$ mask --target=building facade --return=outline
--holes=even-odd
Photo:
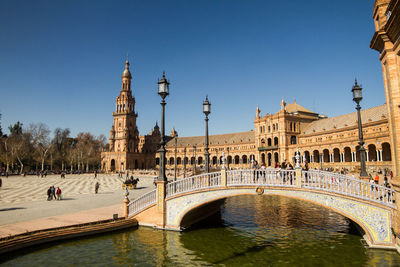
[[[346,169],[350,171],[359,171],[360,163],[357,113],[352,113],[330,118],[313,112],[296,103],[287,104],[282,100],[280,110],[273,114],[261,115],[261,110],[257,107],[253,131],[209,136],[210,168],[219,169],[222,163],[222,152],[225,156],[227,168],[249,168],[253,159],[260,165],[264,164],[268,167],[274,167],[285,161],[294,163],[295,154],[298,148],[301,156],[301,163],[309,162],[309,168],[332,168],[336,170]],[[386,104],[361,111],[364,138],[367,156],[367,167],[369,172],[387,169],[391,169],[391,142],[388,123]],[[168,141],[166,146],[167,150],[166,158],[167,168],[171,169],[175,168],[175,153],[176,155],[176,168],[181,169],[194,169],[203,169],[205,160],[205,136],[189,137],[181,137],[175,136]],[[158,154],[155,163],[159,163]]]
[[[282,98],[279,110],[274,113],[263,115],[257,106],[254,122],[254,130],[246,132],[213,135],[209,137],[210,169],[221,169],[223,153],[226,159],[226,168],[250,168],[252,161],[267,167],[274,167],[285,161],[290,162],[294,165],[296,151],[299,150],[301,157],[301,163],[308,162],[310,168],[332,168],[336,170],[346,169],[352,171],[357,171],[360,167],[360,163],[357,113],[352,113],[330,118],[311,111],[295,102],[287,104]],[[113,123],[110,133],[108,149],[101,154],[102,162],[102,170],[107,172],[140,169],[153,169],[159,167],[159,156],[157,152],[161,136],[157,123],[152,131],[147,135],[140,136],[136,123],[138,115],[135,111],[135,99],[132,95],[131,83],[132,78],[127,60],[122,76],[122,86],[119,94],[116,99],[116,107],[113,113]],[[369,172],[391,168],[392,161],[391,140],[387,104],[363,110],[361,114],[365,144],[367,155],[367,167]],[[205,166],[205,136],[179,137],[174,128],[170,135],[166,137],[166,164],[167,169],[203,170]]]
[[[369,46],[379,52],[382,68],[388,115],[389,119],[388,124],[391,142],[393,145],[392,155],[394,176],[399,178],[400,174],[400,37],[400,0],[376,0],[374,6],[373,17],[376,31]]]

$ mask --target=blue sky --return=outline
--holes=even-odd
[[[202,111],[202,102],[207,94],[212,104],[209,125],[210,135],[252,130],[257,104],[264,114],[279,111],[282,96],[290,103],[294,100],[309,109],[331,117],[355,111],[351,91],[355,76],[363,86],[364,99],[361,104],[364,109],[383,104],[385,99],[379,54],[368,46],[374,32],[372,16],[373,1],[357,0],[255,1],[215,1],[42,1],[2,0],[0,4],[0,109],[3,131],[18,120],[25,125],[34,122],[44,122],[53,130],[57,127],[70,128],[73,136],[80,132],[108,135],[113,120],[111,114],[115,108],[115,98],[119,94],[126,53],[130,55],[133,91],[139,116],[137,122],[140,134],[147,134],[160,118],[160,98],[157,94],[157,81],[164,69],[171,82],[166,108],[166,133],[175,127],[180,136],[204,135],[204,115]]]

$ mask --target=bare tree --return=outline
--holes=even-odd
[[[36,124],[30,124],[28,131],[32,138],[32,143],[41,163],[41,170],[44,171],[44,164],[47,157],[52,146],[52,144],[49,137],[50,131],[48,127],[44,124],[42,123],[38,123]]]
[[[11,148],[9,140],[10,139],[6,136],[2,136],[0,139],[1,139],[0,146],[0,159],[6,166],[6,172],[9,172],[9,168],[12,161],[12,157]]]
[[[52,141],[53,145],[53,149],[55,156],[56,160],[61,162],[61,169],[65,171],[65,161],[67,161],[68,152],[69,146],[69,139],[70,131],[67,127],[66,129],[56,128],[54,132],[54,137]]]
[[[30,134],[28,133],[22,133],[20,134],[16,134],[10,135],[8,142],[9,142],[12,158],[17,160],[19,162],[20,166],[20,171],[18,172],[22,173],[24,169],[24,160],[29,154],[32,150],[30,140]]]

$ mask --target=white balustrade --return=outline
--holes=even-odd
[[[151,205],[156,203],[156,190],[153,190],[145,194],[134,200],[128,204],[128,216],[132,216],[138,213]]]
[[[374,184],[341,174],[317,170],[301,171],[301,174],[301,188],[334,193],[365,200],[370,201],[395,208],[394,190],[380,185]],[[295,170],[287,170],[271,168],[266,169],[253,169],[231,170],[226,171],[227,177],[227,187],[254,186],[279,187],[297,187]],[[189,177],[173,182],[168,183],[166,187],[166,198],[185,193],[199,191],[205,189],[221,187],[221,171]],[[153,190],[134,200],[129,205],[129,216],[135,215],[146,208],[156,203],[156,190]]]

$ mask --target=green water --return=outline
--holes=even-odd
[[[303,201],[278,196],[240,196],[227,199],[219,213],[196,225],[189,231],[181,233],[155,230],[146,228],[51,244],[8,255],[8,261],[3,261],[1,266],[51,266],[55,267],[66,266],[400,266],[400,257],[395,251],[373,250],[364,247],[360,236],[351,222],[342,216],[319,206]]]

